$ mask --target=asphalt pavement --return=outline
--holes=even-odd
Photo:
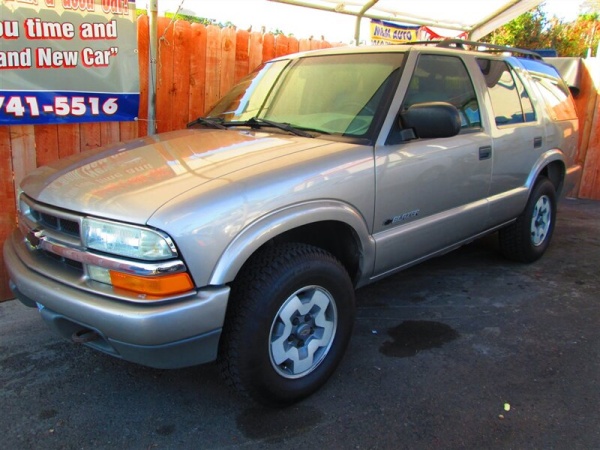
[[[493,235],[357,291],[357,321],[349,350],[337,372],[323,389],[299,404],[281,410],[260,407],[231,393],[220,379],[215,364],[176,370],[156,370],[121,361],[66,341],[52,334],[35,311],[15,301],[0,302],[0,446],[7,449],[250,449],[259,448],[392,449],[599,449],[600,441],[600,201],[564,200],[560,205],[556,230],[550,249],[541,260],[529,266],[505,261],[498,253]]]

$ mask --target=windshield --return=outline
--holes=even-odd
[[[392,74],[401,66],[403,53],[375,53],[371,54],[352,54],[305,57],[295,60],[281,60],[268,63],[242,80],[213,108],[207,117],[228,122],[244,122],[254,119],[264,119],[274,122],[289,124],[296,129],[351,136],[363,136],[367,133],[382,102],[386,88],[392,80]]]

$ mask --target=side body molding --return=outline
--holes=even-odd
[[[209,279],[209,285],[222,285],[233,280],[243,265],[253,253],[270,240],[290,230],[313,223],[330,221],[343,223],[352,228],[357,238],[360,255],[360,277],[357,284],[362,285],[371,275],[373,269],[375,256],[375,243],[363,216],[358,210],[343,202],[334,200],[316,200],[297,204],[275,211],[256,220],[240,232],[228,246],[219,259]]]

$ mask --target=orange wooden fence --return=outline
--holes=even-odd
[[[598,94],[600,87],[600,58],[585,59],[582,68],[582,84],[580,94],[576,99],[576,104],[580,125],[580,142],[577,160],[584,168],[580,185],[574,195],[582,198],[600,200],[600,98]]]
[[[202,115],[237,81],[263,62],[278,56],[308,50],[331,47],[327,42],[225,28],[159,18],[158,28],[159,44],[156,84],[157,88],[156,127],[158,132],[184,128],[188,122]],[[105,145],[146,135],[149,82],[148,16],[138,18],[138,38],[141,99],[138,120],[134,122],[27,126],[0,126],[0,206],[2,210],[0,217],[0,246],[16,224],[15,188],[26,174],[37,167],[67,156]],[[589,70],[584,73],[585,80],[582,95],[577,102],[582,133],[579,161],[586,164],[582,184],[578,192],[582,197],[600,199],[600,113],[600,102],[596,102],[597,83],[591,81],[598,76],[599,71]],[[0,300],[11,298],[3,258],[0,251]]]

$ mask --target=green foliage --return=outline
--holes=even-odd
[[[490,43],[500,45],[531,49],[555,49],[559,56],[566,56],[585,57],[590,49],[597,51],[600,35],[599,13],[600,5],[600,0],[590,0],[584,4],[586,13],[579,16],[575,21],[565,23],[554,17],[548,20],[543,10],[539,7],[520,16],[503,26],[495,30],[481,40]]]
[[[544,48],[548,42],[545,33],[548,22],[543,11],[539,7],[523,14],[515,19],[494,31],[483,39],[486,42],[499,45],[510,46],[524,48]]]

